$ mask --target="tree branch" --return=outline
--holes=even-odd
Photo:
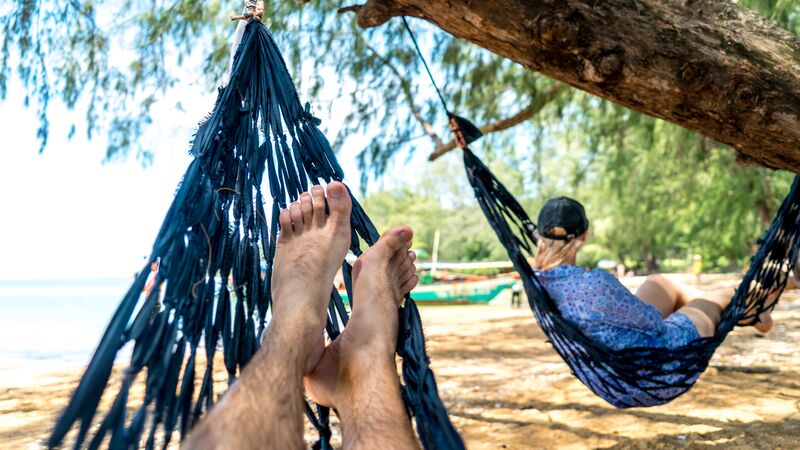
[[[423,128],[425,132],[434,142],[438,146],[443,146],[443,141],[435,131],[433,127],[423,116],[413,97],[413,93],[411,89],[411,84],[390,61],[375,49],[364,39],[359,35],[356,36],[361,39],[366,48],[372,52],[379,61],[389,68],[392,73],[399,79],[403,91],[406,97],[408,104],[413,116],[420,124]]]
[[[393,0],[369,0],[368,3],[348,6],[339,9],[338,13],[354,12],[357,16],[358,25],[363,28],[377,27],[385,23],[393,17],[403,15],[410,11],[409,9],[404,7]]]
[[[725,1],[646,0],[574,0],[557,2],[550,0],[494,0],[490,2],[467,0],[432,1],[428,0],[367,0],[356,12],[360,27],[375,27],[395,16],[406,15],[422,18],[450,33],[519,63],[528,68],[639,112],[672,122],[734,147],[740,160],[747,160],[768,167],[800,171],[800,60],[800,38],[772,24],[755,12]]]
[[[513,115],[497,121],[488,123],[478,128],[485,135],[495,132],[502,131],[511,128],[524,122],[540,111],[546,104],[555,99],[558,95],[566,90],[567,86],[559,83],[551,88],[543,97],[534,97],[527,106]],[[437,143],[435,150],[429,157],[429,161],[434,161],[445,154],[458,147],[454,139],[446,143]]]
[[[358,4],[354,5],[352,5],[340,8],[337,11],[338,14],[342,14],[346,13],[351,12],[358,14],[358,13],[364,5]]]

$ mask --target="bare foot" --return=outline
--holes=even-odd
[[[759,321],[754,326],[759,332],[768,333],[773,328],[774,324],[773,320],[771,316],[771,311],[764,311],[759,316]],[[795,289],[795,274],[794,270],[789,270],[787,282],[783,292]],[[768,298],[768,302],[778,299],[778,293],[774,293]]]
[[[768,311],[764,311],[759,314],[757,322],[752,326],[758,331],[762,333],[769,333],[775,324],[771,315],[771,309]],[[794,275],[793,271],[788,271],[788,278],[783,290],[774,290],[769,293],[765,301],[766,304],[773,304],[778,301],[781,294],[787,290],[791,290],[795,288]],[[762,285],[756,281],[752,281],[750,290],[747,294],[752,294],[754,290],[762,287]]]
[[[758,318],[759,320],[754,326],[756,330],[762,333],[768,333],[773,327],[774,323],[770,312],[765,311],[760,314]]]
[[[353,311],[347,326],[339,338],[326,348],[318,366],[305,378],[306,388],[313,399],[320,404],[339,407],[342,399],[351,399],[358,396],[357,390],[369,390],[370,380],[372,376],[383,378],[376,383],[389,383],[386,377],[393,377],[396,384],[397,376],[394,357],[398,331],[398,309],[403,296],[412,290],[418,282],[414,265],[415,254],[409,250],[413,233],[409,227],[396,227],[386,232],[376,244],[359,257],[354,266]]]
[[[302,194],[299,199],[282,212],[279,219],[281,229],[278,238],[272,280],[273,316],[277,321],[287,321],[313,334],[313,340],[306,352],[317,352],[309,357],[309,369],[316,365],[321,355],[323,332],[326,316],[326,309],[336,272],[344,260],[351,242],[350,215],[352,204],[348,191],[342,183],[334,182],[327,186],[327,200],[329,215],[325,213],[326,198],[324,189],[320,186],[313,186],[310,191]]]

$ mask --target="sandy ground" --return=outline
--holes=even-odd
[[[638,449],[696,448],[773,449],[800,449],[800,358],[796,351],[800,335],[800,290],[786,293],[774,314],[777,323],[773,332],[765,336],[748,329],[733,333],[715,355],[710,367],[692,391],[668,405],[644,409],[617,410],[598,399],[569,374],[567,367],[547,344],[529,309],[510,310],[507,296],[488,306],[424,307],[422,313],[427,332],[429,351],[442,395],[453,420],[470,449],[587,448]],[[40,448],[60,408],[64,406],[81,371],[31,365],[0,365],[0,449]],[[703,284],[710,287],[733,282],[733,277],[707,276]],[[223,390],[225,374],[218,374],[219,392]],[[641,279],[626,280],[633,288]],[[140,395],[135,389],[131,397]]]

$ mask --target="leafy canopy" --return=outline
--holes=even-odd
[[[720,264],[742,261],[785,192],[790,175],[737,165],[730,149],[692,133],[579,92],[451,36],[420,20],[411,21],[451,107],[480,125],[520,116],[520,124],[487,136],[475,146],[533,213],[549,195],[571,194],[582,200],[593,217],[596,257],[618,257],[636,261],[681,257],[692,251]],[[37,108],[40,124],[37,134],[43,151],[48,143],[50,105],[53,98],[82,111],[85,119],[71,128],[93,138],[99,131],[108,135],[107,159],[125,157],[132,153],[145,162],[153,150],[141,147],[138,139],[151,122],[150,111],[167,90],[179,82],[172,69],[201,59],[197,74],[211,92],[228,68],[231,25],[228,15],[242,10],[240,1],[191,2],[179,0],[147,2],[125,0],[102,5],[89,0],[46,2],[15,0],[0,7],[0,28],[3,32],[0,60],[0,100],[4,99],[12,76],[17,76],[26,90],[25,105]],[[302,5],[289,0],[268,2],[265,24],[274,32],[298,80],[313,99],[330,79],[331,69],[340,80],[338,91],[350,104],[334,144],[341,145],[349,135],[366,136],[369,143],[360,154],[363,180],[382,176],[392,160],[404,151],[430,152],[449,140],[443,114],[399,19],[369,31],[358,28],[352,15],[336,13],[345,2],[313,2]],[[421,230],[433,223],[460,246],[449,255],[455,259],[497,258],[503,256],[492,236],[478,225],[482,219],[463,182],[448,200],[420,186],[462,176],[457,170],[446,170],[405,189],[373,195],[368,204],[389,223],[411,221]],[[754,9],[794,33],[800,32],[800,5],[791,0],[741,0],[737,3]],[[436,207],[449,211],[440,219],[424,212]],[[430,231],[421,231],[417,237],[431,243]],[[457,165],[452,156],[444,167]]]

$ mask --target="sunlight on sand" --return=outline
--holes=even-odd
[[[776,325],[773,332],[763,336],[751,329],[742,329],[732,334],[711,361],[711,365],[693,390],[668,405],[644,409],[618,410],[601,401],[576,380],[545,340],[528,308],[511,310],[507,294],[491,305],[437,306],[420,308],[428,339],[428,348],[443,400],[470,449],[515,449],[538,448],[571,449],[602,448],[629,449],[706,448],[796,448],[800,438],[800,356],[796,353],[800,334],[800,291],[786,293],[774,314]],[[5,362],[0,367],[0,448],[40,448],[59,410],[65,405],[83,369],[71,367],[54,367],[53,363]],[[704,286],[715,287],[734,284],[733,276],[704,276]],[[224,393],[226,373],[215,373],[215,392]],[[642,277],[625,279],[627,286],[635,289]],[[141,384],[131,392],[131,398],[141,399]],[[100,407],[107,408],[113,398],[106,394]],[[314,441],[313,429],[307,427],[307,441]],[[338,427],[334,429],[334,442],[341,442]]]

